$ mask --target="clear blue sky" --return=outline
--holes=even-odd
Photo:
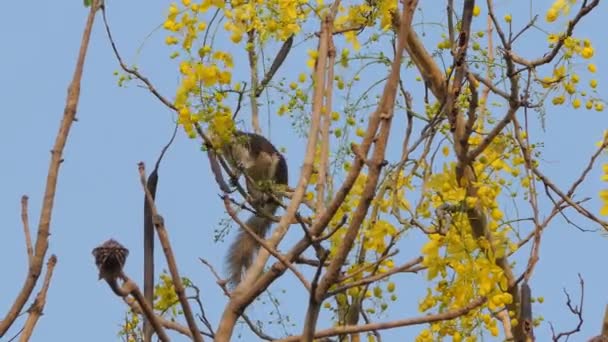
[[[145,161],[150,168],[172,130],[173,115],[142,89],[132,85],[127,89],[118,88],[113,73],[117,68],[99,16],[93,34],[86,64],[78,114],[64,156],[51,229],[50,252],[58,255],[58,262],[45,309],[32,341],[115,341],[126,308],[97,277],[90,250],[112,236],[131,250],[126,270],[134,279],[141,280],[141,247],[142,197],[136,162]],[[4,314],[21,285],[28,269],[19,211],[21,194],[30,195],[31,226],[36,228],[51,148],[62,112],[87,11],[80,1],[39,2],[29,6],[17,1],[6,2],[0,15],[3,52],[0,56],[0,102],[3,115],[0,130],[0,151],[2,170],[0,181],[0,216],[3,222],[0,249],[3,271],[0,287],[0,313]],[[226,245],[213,242],[213,232],[224,212],[204,154],[181,131],[161,167],[158,206],[166,221],[182,274],[188,276],[201,288],[207,313],[215,325],[226,301],[209,272],[196,260],[200,256],[221,267]],[[608,257],[608,239],[596,233],[581,233],[558,218],[544,236],[540,261],[532,283],[534,294],[545,296],[545,304],[535,306],[535,314],[542,314],[546,320],[536,331],[539,342],[550,338],[549,320],[560,330],[571,329],[577,322],[564,305],[563,287],[578,299],[578,271],[584,277],[586,285],[583,333],[572,340],[582,340],[599,332],[604,306],[607,302],[605,261]],[[162,22],[169,1],[112,1],[108,3],[110,20],[116,40],[125,58],[138,64],[163,94],[171,96],[178,80],[174,68],[168,61],[162,33],[153,35],[137,57],[135,51],[149,33]],[[546,132],[537,132],[535,136],[545,142],[543,170],[564,188],[577,176],[608,123],[608,113],[549,108],[546,119]],[[590,38],[595,44],[600,94],[606,95],[608,48],[602,30],[608,7],[603,3],[577,30],[578,36]],[[297,325],[288,332],[298,333],[305,310],[303,292],[297,289],[289,274],[286,279],[273,287],[281,303],[283,313],[288,313]],[[400,295],[404,300],[383,319],[418,316],[415,300],[424,292],[420,282],[411,282],[412,276],[399,275],[394,280],[403,284]],[[287,148],[292,182],[296,177],[303,145],[290,134],[292,128],[278,129],[285,121],[273,122],[272,140]],[[595,212],[599,211],[600,172],[597,166],[582,187],[581,197],[593,197],[588,207]],[[527,18],[529,1],[495,1],[501,13],[512,12],[518,25],[518,12]],[[421,327],[401,328],[384,340],[409,340]],[[249,313],[253,318],[267,317],[267,309],[257,301]],[[300,56],[287,62],[297,70],[306,57]],[[282,335],[282,330],[273,325],[268,329],[273,336]],[[551,1],[535,1],[534,8],[546,8]],[[17,332],[23,321],[19,320],[6,337]],[[588,228],[597,228],[578,218],[577,222]],[[321,319],[318,327],[327,327],[329,322]]]

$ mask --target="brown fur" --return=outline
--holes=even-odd
[[[225,155],[232,166],[239,166],[255,182],[267,181],[272,180],[277,184],[288,185],[288,171],[286,161],[280,153],[267,139],[260,135],[252,133],[237,132],[234,143],[225,146]],[[244,271],[251,266],[254,256],[259,247],[258,243],[244,229],[239,229],[237,236],[231,245],[226,260],[229,273],[229,281],[235,285],[240,282]],[[247,181],[247,191],[258,207],[268,215],[274,215],[279,206],[272,197],[265,194],[254,185]],[[273,221],[260,215],[253,215],[244,223],[263,240]]]
[[[257,242],[249,233],[240,228],[236,237],[229,249],[227,257],[228,270],[230,282],[237,285],[241,280],[243,274],[251,265],[254,256],[259,247]],[[253,215],[244,223],[263,240],[273,222],[269,218]],[[279,206],[274,203],[267,203],[263,209],[273,216]]]

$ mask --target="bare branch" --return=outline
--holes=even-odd
[[[46,303],[46,298],[47,294],[50,284],[54,268],[57,262],[57,259],[55,255],[51,255],[47,263],[47,270],[43,284],[41,289],[35,298],[34,302],[28,310],[29,314],[24,326],[22,333],[20,337],[20,341],[29,341],[32,333],[37,322],[43,313],[43,310]]]
[[[256,33],[255,29],[252,29],[247,32],[249,48],[247,50],[248,54],[249,64],[251,75],[251,82],[252,86],[250,90],[251,119],[253,129],[256,134],[261,134],[261,129],[259,121],[259,107],[257,101],[258,74],[257,65],[258,61],[258,57],[255,50],[255,41]]]
[[[569,294],[564,288],[564,293],[566,297],[566,304],[571,313],[577,317],[578,321],[577,326],[571,330],[560,333],[556,335],[552,325],[551,324],[551,328],[553,335],[553,341],[558,342],[562,338],[566,338],[566,340],[571,336],[580,331],[583,323],[583,319],[582,314],[583,314],[584,292],[584,281],[580,274],[578,274],[580,286],[580,299],[578,305],[573,305]]]
[[[21,215],[23,226],[27,253],[28,259],[28,264],[31,265],[34,257],[29,223],[28,210],[28,199],[29,199],[27,195],[23,195],[21,199]]]

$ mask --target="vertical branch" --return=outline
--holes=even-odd
[[[371,119],[364,139],[368,141],[375,140],[375,148],[371,160],[367,161],[369,172],[359,203],[343,238],[342,242],[329,265],[326,272],[313,292],[309,301],[303,332],[303,341],[312,341],[314,336],[322,302],[327,291],[335,282],[351,248],[357,236],[363,220],[374,196],[381,169],[384,164],[384,157],[394,111],[395,102],[400,76],[401,61],[407,37],[410,29],[414,11],[417,5],[417,0],[409,0],[404,5],[401,23],[398,34],[398,41],[395,58],[378,107]],[[376,120],[381,128],[376,137],[375,124]]]
[[[31,233],[29,224],[28,205],[28,199],[29,199],[27,195],[23,195],[21,199],[21,216],[23,225],[26,248],[28,259],[28,264],[32,265],[31,264],[34,256],[31,237]]]
[[[325,206],[325,188],[327,184],[328,165],[329,155],[329,133],[331,122],[332,100],[333,88],[334,70],[336,51],[333,41],[333,36],[331,31],[333,31],[333,26],[330,26],[329,40],[328,59],[327,65],[328,69],[327,74],[327,83],[325,91],[325,104],[321,113],[323,122],[321,128],[321,143],[321,152],[318,170],[318,179],[316,187],[316,194],[317,198],[316,207],[316,214],[320,216]]]
[[[487,70],[486,76],[488,80],[492,80],[493,74],[494,53],[493,34],[493,24],[491,16],[488,13],[487,18],[487,27],[486,32],[488,41]],[[487,102],[489,95],[490,91],[490,87],[485,86],[483,90],[480,99],[481,108],[480,106],[480,112],[484,113],[483,112],[487,107]]]
[[[146,193],[144,196],[144,230],[143,235],[144,239],[144,293],[145,299],[152,308],[154,307],[153,294],[154,296],[154,227],[152,214],[149,202],[148,204]],[[162,148],[153,170],[148,178],[146,186],[151,195],[152,199],[155,200],[158,182],[158,172],[160,164],[166,152],[172,143],[176,135],[179,126],[176,124],[172,135],[166,145]],[[151,341],[153,328],[147,318],[144,322],[144,342]]]
[[[80,93],[80,86],[87,52],[96,11],[99,7],[99,1],[94,1],[90,8],[89,14],[83,32],[80,49],[72,79],[68,88],[68,93],[63,115],[51,154],[51,159],[47,176],[46,185],[39,222],[33,257],[30,263],[28,272],[22,288],[4,318],[0,323],[0,337],[4,336],[7,331],[11,326],[29,298],[40,276],[44,259],[48,248],[48,240],[50,233],[50,226],[59,172],[59,168],[62,161],[62,155],[68,138],[69,132],[75,119]]]
[[[533,323],[532,308],[532,297],[531,290],[526,280],[521,286],[520,303],[519,325],[521,325],[521,329],[526,341],[534,341]]]
[[[255,133],[261,134],[261,129],[259,121],[259,110],[256,93],[258,85],[257,56],[255,50],[255,30],[253,29],[248,32],[248,41],[246,49],[248,53],[249,63],[251,75],[251,87],[250,91],[251,109],[251,114],[252,126]]]
[[[146,185],[145,169],[144,165],[141,161],[138,166],[139,170],[141,183],[144,189],[150,207],[154,225],[155,227],[165,255],[170,273],[172,277],[172,281],[186,319],[189,328],[192,334],[194,342],[202,342],[203,340],[202,336],[198,328],[192,311],[185,293],[185,289],[180,276],[177,265],[169,240],[168,234],[165,228],[163,218],[159,215],[151,195]]]
[[[53,272],[55,266],[57,262],[57,259],[55,255],[51,255],[47,263],[47,271],[43,283],[42,287],[40,291],[37,295],[32,306],[28,310],[29,314],[24,326],[22,333],[20,337],[20,341],[29,341],[32,333],[37,322],[43,313],[43,310],[46,303],[46,298]]]
[[[144,297],[150,306],[154,308],[153,294],[154,296],[154,227],[150,204],[148,203],[146,194],[144,194],[144,223],[143,230],[144,264]],[[158,175],[157,168],[155,168],[148,178],[146,186],[151,195],[153,201],[155,200],[158,180]],[[144,342],[151,342],[151,340],[153,329],[148,318],[144,322]]]

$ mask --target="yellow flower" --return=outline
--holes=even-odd
[[[223,71],[219,73],[219,78],[218,80],[220,84],[230,84],[231,80],[231,73],[227,71]]]
[[[444,146],[442,149],[442,152],[444,156],[448,156],[450,151],[448,146]]]
[[[176,5],[177,4],[171,4],[169,8],[169,15],[175,16],[174,15],[178,14],[179,11]]]
[[[594,54],[594,51],[592,47],[584,47],[581,53],[581,56],[586,59],[587,59],[591,58]]]
[[[504,215],[500,209],[496,208],[492,210],[491,215],[493,219],[498,220],[502,219]]]
[[[561,95],[559,96],[557,96],[552,99],[552,103],[555,105],[560,105],[564,103],[565,101],[565,97]]]
[[[572,104],[573,108],[578,109],[581,105],[581,100],[578,98],[577,98],[573,100]]]
[[[573,94],[576,90],[576,89],[573,83],[567,83],[564,85],[564,89],[570,94]]]
[[[592,63],[590,63],[587,67],[587,68],[591,73],[595,73],[597,69],[596,65]]]
[[[309,58],[306,63],[307,63],[307,66],[312,69],[315,66],[316,60],[318,56],[318,51],[309,49],[308,52]]]
[[[577,74],[573,74],[571,77],[571,78],[572,83],[576,83],[575,84],[579,82],[580,78]]]
[[[608,216],[608,189],[605,189],[600,191],[599,196],[603,203],[603,205],[600,211],[600,215],[607,216]]]
[[[234,43],[236,44],[239,43],[242,39],[242,34],[240,33],[234,33],[230,36],[230,40]]]
[[[589,82],[591,88],[596,88],[598,83],[599,82],[595,79],[590,80],[590,84]]]
[[[548,38],[547,39],[549,43],[553,44],[557,43],[559,39],[559,35],[555,34],[549,34]]]
[[[599,102],[596,102],[595,105],[595,110],[599,112],[600,112],[604,110],[604,106],[603,103]]]
[[[554,22],[557,18],[559,14],[558,10],[555,8],[553,7],[549,9],[546,14],[546,21],[549,22]]]
[[[176,23],[172,20],[166,20],[163,25],[163,27],[167,30],[171,31],[175,31],[175,28],[174,30]]]
[[[475,5],[473,9],[473,16],[475,16],[475,17],[479,15],[480,13],[480,7],[477,5]]]
[[[512,19],[512,18],[511,14],[508,14],[504,16],[504,20],[508,23],[511,23]]]
[[[170,36],[168,36],[167,38],[166,36],[165,43],[168,45],[174,45],[178,43],[179,42],[178,38]]]

